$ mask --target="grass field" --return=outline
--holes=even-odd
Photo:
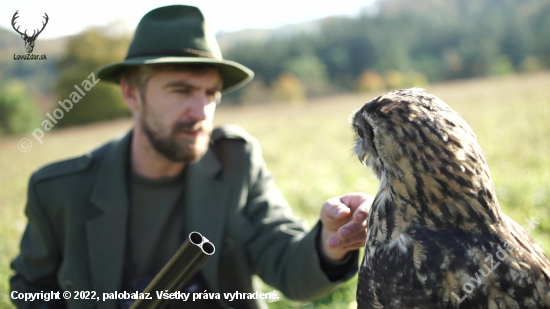
[[[490,79],[479,79],[429,86],[426,91],[436,94],[462,115],[477,134],[479,142],[486,154],[499,200],[504,212],[521,224],[527,226],[526,219],[539,222],[530,233],[546,252],[550,253],[550,107],[550,73]],[[363,191],[374,195],[379,184],[351,153],[353,135],[348,122],[349,114],[379,94],[369,93],[344,95],[314,100],[302,106],[263,105],[240,108],[222,108],[217,112],[216,124],[231,123],[240,125],[259,139],[268,166],[274,173],[276,181],[297,214],[313,223],[317,220],[322,203],[328,198],[352,191]],[[112,122],[46,132],[43,145],[36,142],[32,136],[7,137],[0,140],[0,308],[11,308],[8,279],[11,275],[10,262],[18,252],[18,246],[26,221],[23,211],[26,199],[27,182],[32,171],[50,162],[77,155],[127,130],[130,126],[129,119]],[[314,302],[299,303],[284,301],[272,303],[271,308],[303,307],[308,308],[355,308],[355,278],[329,296]],[[24,154],[17,149],[18,141],[24,137],[30,138],[34,147]]]

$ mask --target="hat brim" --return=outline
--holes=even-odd
[[[248,68],[238,63],[227,60],[218,60],[209,58],[187,57],[139,57],[108,65],[102,67],[98,70],[97,74],[100,80],[112,82],[116,83],[120,83],[120,77],[126,67],[133,66],[163,64],[210,64],[219,69],[223,82],[223,87],[221,92],[225,94],[243,86],[251,80],[254,76],[254,72]]]

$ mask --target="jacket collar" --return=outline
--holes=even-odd
[[[124,255],[126,244],[127,219],[129,207],[126,174],[127,163],[132,135],[131,130],[123,137],[113,143],[100,163],[99,171],[90,198],[91,203],[102,211],[102,215],[90,219],[87,223],[86,228],[92,280],[94,289],[99,293],[112,293],[119,290],[122,284],[124,265]],[[222,169],[222,165],[216,156],[211,146],[206,154],[196,163],[189,165],[184,198],[181,207],[186,207],[185,240],[191,231],[197,231],[212,242],[217,250],[201,269],[205,279],[212,290],[218,291],[217,273],[222,241],[222,234],[224,227],[229,190],[229,185],[216,179]],[[100,302],[100,307],[109,308],[116,304],[105,302]]]

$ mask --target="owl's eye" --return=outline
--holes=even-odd
[[[363,130],[359,128],[357,131],[358,135],[363,139],[364,138],[364,134]]]

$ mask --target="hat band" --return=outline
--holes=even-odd
[[[171,50],[155,51],[151,52],[128,55],[124,60],[129,60],[133,58],[145,57],[150,56],[159,56],[190,57],[198,57],[205,58],[218,59],[213,54],[208,52],[193,49],[187,48],[182,50]]]

